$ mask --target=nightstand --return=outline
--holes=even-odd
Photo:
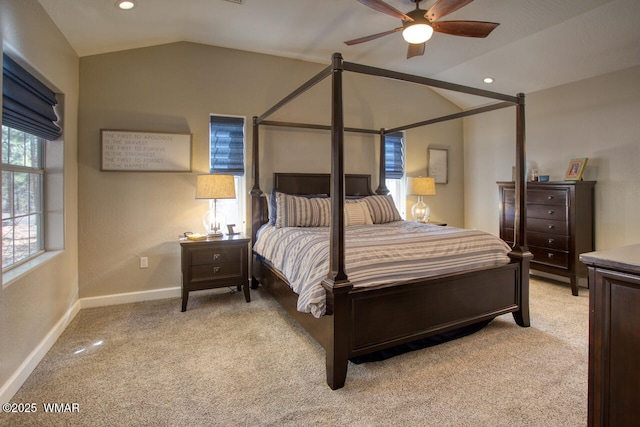
[[[248,248],[250,239],[242,235],[226,235],[219,238],[197,241],[181,241],[182,257],[182,312],[186,311],[189,292],[200,290],[232,286],[236,285],[239,291],[242,286],[246,302],[250,302],[248,275]]]

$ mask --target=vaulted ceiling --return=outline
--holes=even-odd
[[[401,25],[400,20],[372,9],[354,0],[137,0],[135,9],[123,11],[115,7],[115,0],[39,0],[79,55],[83,56],[180,41],[186,41],[329,64],[331,53],[341,52],[345,60],[453,82],[509,94],[532,92],[634,66],[640,65],[640,0],[475,0],[442,20],[472,20],[498,22],[499,26],[485,39],[466,38],[437,33],[428,41],[424,55],[406,60],[407,45],[399,32],[361,44],[346,46],[344,41],[393,29]],[[412,0],[385,0],[390,5],[405,13],[416,7]],[[446,95],[464,108],[476,103],[467,97]],[[428,9],[436,0],[426,0],[420,3],[421,9]],[[489,86],[482,81],[485,76],[492,76],[496,81]]]

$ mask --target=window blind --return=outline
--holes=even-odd
[[[222,173],[234,175],[244,175],[244,118],[240,117],[212,116],[210,124],[210,141],[211,173]]]
[[[2,119],[3,125],[49,140],[57,140],[61,135],[61,128],[55,123],[59,120],[53,108],[57,103],[55,93],[48,88],[36,78],[5,54],[3,54],[2,109]]]
[[[387,179],[402,179],[404,174],[403,142],[403,134],[400,132],[390,133],[385,135],[385,173]]]

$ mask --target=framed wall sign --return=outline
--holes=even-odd
[[[192,135],[181,133],[166,133],[139,131],[115,130],[101,129],[101,171],[127,171],[150,172],[166,171],[175,172],[191,172],[191,151]]]
[[[427,176],[434,178],[436,184],[448,184],[448,149],[436,148],[428,148],[428,159]]]

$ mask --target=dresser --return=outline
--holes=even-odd
[[[250,239],[240,235],[226,235],[222,237],[199,241],[181,241],[182,255],[182,312],[186,311],[189,294],[192,291],[233,286],[237,286],[238,290],[243,289],[246,302],[250,302],[248,275],[248,248]]]
[[[640,244],[607,250],[582,254],[579,259],[588,266],[590,287],[589,306],[589,356],[588,391],[588,426],[625,426],[638,425],[640,418]]]
[[[529,268],[569,278],[573,295],[578,295],[578,278],[587,276],[587,267],[579,261],[579,254],[594,250],[594,181],[566,181],[562,182],[527,182],[527,242],[529,251],[534,255]],[[514,240],[515,187],[513,182],[498,182],[500,206],[500,237],[512,246]]]

